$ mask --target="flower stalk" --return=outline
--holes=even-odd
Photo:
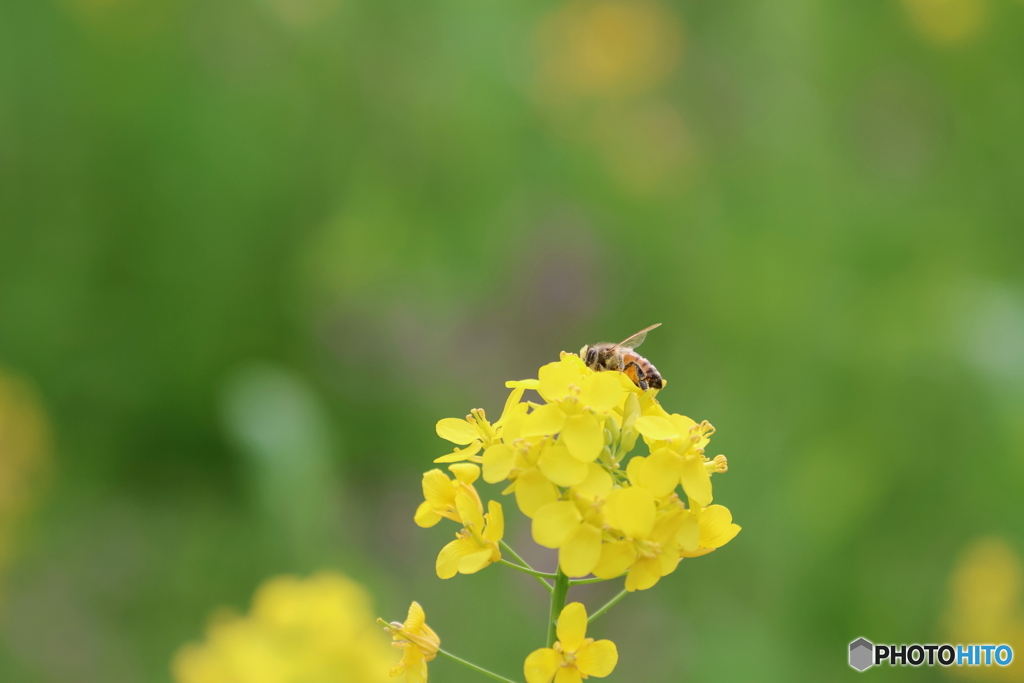
[[[469,668],[495,680],[507,683],[518,683],[518,682],[495,673],[483,668],[448,652],[439,648],[438,653]]]
[[[563,573],[560,566],[556,575],[555,582],[551,596],[547,634],[547,647],[552,647],[557,639],[556,628],[558,618],[565,606],[569,585],[569,578]]]

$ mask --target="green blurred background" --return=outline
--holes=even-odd
[[[433,424],[478,406],[499,412],[506,380],[529,377],[559,353],[663,322],[642,349],[670,381],[662,405],[718,427],[711,450],[728,455],[731,471],[715,479],[716,497],[745,529],[735,541],[616,606],[590,633],[617,641],[622,659],[610,681],[820,681],[851,677],[846,644],[860,635],[876,642],[1014,642],[1024,658],[1024,269],[1024,2],[1013,0],[764,1],[629,0],[5,0],[0,7],[0,676],[4,683],[169,683],[171,658],[183,643],[201,641],[208,616],[224,605],[243,613],[267,577],[336,569],[368,586],[378,614],[395,620],[417,599],[450,650],[518,678],[525,654],[541,644],[547,597],[527,578],[496,568],[442,582],[433,574],[434,555],[454,530],[414,526],[420,475],[446,449]],[[530,550],[528,526],[509,500],[509,541],[532,560],[552,568],[552,555]],[[936,680],[957,674],[925,668],[865,673],[884,680]],[[431,681],[485,680],[438,660]],[[604,584],[577,594],[594,606],[618,589]],[[1024,680],[1022,662],[977,680]]]

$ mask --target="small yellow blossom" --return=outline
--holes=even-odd
[[[528,406],[520,402],[526,388],[517,386],[512,391],[507,399],[501,416],[495,424],[488,423],[484,409],[474,409],[465,419],[445,418],[439,421],[436,426],[437,435],[457,445],[465,445],[464,449],[456,449],[451,453],[435,459],[434,463],[448,463],[469,460],[477,463],[482,462],[482,457],[476,454],[481,450],[502,443],[501,432],[504,425],[514,414],[526,412]]]
[[[436,570],[440,579],[449,579],[457,573],[472,574],[501,559],[501,555],[498,545],[503,536],[504,522],[502,507],[495,501],[489,501],[487,514],[483,514],[478,500],[464,491],[457,494],[456,503],[465,527],[457,535],[456,539],[445,546],[439,554],[436,563]]]
[[[728,543],[741,531],[741,527],[732,521],[732,514],[726,507],[719,505],[712,505],[699,511],[693,510],[691,519],[697,522],[698,529],[694,535],[692,528],[685,525],[676,536],[680,547],[682,557],[697,557],[708,553]]]
[[[613,578],[628,570],[625,586],[628,591],[645,590],[655,585],[662,577],[674,571],[680,559],[680,548],[677,536],[687,518],[688,511],[675,508],[659,511],[652,493],[640,486],[614,490],[609,496],[605,509],[605,516],[611,526],[621,532],[621,539],[603,545],[600,559],[592,572],[600,578]]]
[[[527,683],[549,683],[554,679],[555,683],[577,683],[591,676],[601,678],[608,676],[614,669],[618,660],[617,648],[611,640],[595,640],[586,637],[587,615],[585,607],[579,601],[564,606],[557,623],[557,640],[552,648],[542,648],[534,651],[525,659],[524,672]]]
[[[625,400],[626,392],[618,372],[595,372],[586,366],[579,357],[573,354],[566,354],[560,361],[543,366],[538,373],[538,392],[548,403],[535,407],[525,420],[520,434],[524,437],[560,434],[560,440],[574,458],[586,463],[597,459],[605,445],[603,415],[608,415]]]
[[[548,437],[518,438],[513,446],[504,444],[491,447],[485,453],[483,459],[483,478],[489,483],[496,483],[506,479],[513,483],[504,493],[514,492],[521,511],[531,519],[541,507],[558,499],[559,495],[557,486],[571,486],[579,484],[585,480],[589,473],[588,465],[574,458],[560,441],[554,441]]]
[[[591,573],[601,557],[603,518],[601,511],[603,501],[587,502],[581,496],[574,499],[550,503],[539,510],[533,520],[532,527],[533,538],[541,546],[559,550],[559,566],[568,577],[581,577]]]
[[[381,619],[377,619],[393,637],[393,646],[403,650],[402,659],[389,671],[392,677],[405,673],[407,683],[424,683],[428,680],[427,663],[435,658],[440,646],[440,640],[436,633],[425,623],[425,612],[417,602],[412,602],[405,622],[392,622],[388,624]]]
[[[450,480],[440,469],[433,469],[423,474],[422,485],[425,500],[418,508],[414,517],[416,524],[427,529],[437,524],[442,517],[461,523],[463,522],[457,507],[457,495],[463,492],[475,498],[478,503],[480,498],[472,484],[480,477],[480,467],[471,463],[458,463],[450,466],[449,470],[456,476]]]
[[[691,501],[702,506],[707,506],[712,502],[711,471],[723,471],[724,459],[711,461],[714,465],[710,470],[705,465],[704,449],[715,429],[706,421],[699,424],[684,416],[675,414],[668,416],[651,415],[640,417],[636,422],[636,428],[644,437],[651,449],[651,455],[645,459],[639,474],[640,484],[652,491],[657,498],[669,495],[679,483]]]

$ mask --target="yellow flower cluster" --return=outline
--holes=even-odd
[[[629,592],[650,588],[675,569],[682,559],[706,554],[729,542],[740,530],[726,507],[712,504],[712,474],[728,471],[725,457],[704,455],[714,430],[711,424],[664,411],[657,399],[658,390],[638,388],[625,373],[591,370],[578,355],[563,353],[559,361],[540,367],[537,378],[506,383],[511,392],[499,419],[492,424],[482,409],[475,409],[465,419],[447,418],[437,422],[437,435],[455,444],[454,450],[434,460],[449,470],[431,469],[422,476],[423,500],[413,516],[420,527],[431,527],[448,518],[462,527],[440,551],[435,568],[440,579],[477,572],[497,561],[534,576],[552,596],[546,647],[533,651],[524,662],[526,683],[579,683],[586,678],[608,676],[618,663],[618,650],[612,641],[586,638],[588,615],[581,602],[566,603],[569,586],[625,577],[625,589],[590,618],[597,618]],[[414,602],[404,623],[384,624],[405,654],[391,675],[405,674],[408,683],[424,683],[427,678],[427,663],[440,654],[499,681],[512,681],[441,650],[439,637],[426,625],[423,610]],[[532,536],[539,545],[558,550],[559,572],[551,574],[534,570],[503,542],[504,520],[502,505],[492,500],[485,504],[475,485],[481,478],[488,484],[507,482],[503,495],[513,494],[520,511],[532,520]],[[631,455],[642,437],[649,454]],[[527,391],[537,392],[542,402],[524,400]],[[502,560],[502,547],[518,564]]]
[[[318,681],[324,683],[384,683],[389,662],[388,650],[373,626],[368,594],[361,586],[340,574],[324,572],[307,579],[285,576],[269,579],[256,591],[250,614],[246,616],[215,613],[207,630],[205,642],[185,645],[175,655],[172,666],[175,683],[225,683],[231,681],[250,683],[293,683],[297,681]]]
[[[414,518],[422,526],[432,526],[446,516],[464,527],[438,557],[437,570],[441,578],[476,572],[501,558],[498,546],[504,527],[500,504],[490,501],[487,515],[473,483],[481,476],[487,483],[509,482],[504,494],[514,493],[518,507],[531,521],[536,543],[559,551],[559,568],[569,577],[595,576],[606,580],[626,574],[625,588],[630,591],[648,589],[676,568],[681,558],[701,556],[729,542],[740,530],[725,507],[712,504],[712,474],[728,471],[724,455],[709,459],[704,453],[714,429],[709,423],[666,412],[657,401],[656,390],[641,391],[624,373],[593,371],[577,355],[564,353],[559,361],[541,367],[537,378],[507,383],[512,390],[499,420],[492,425],[478,408],[463,420],[448,417],[437,424],[437,435],[462,447],[434,461],[451,464],[452,479],[436,468],[423,477],[424,498]],[[648,447],[650,455],[627,458],[641,436]],[[544,403],[523,401],[525,390],[536,390]]]

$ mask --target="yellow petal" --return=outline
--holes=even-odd
[[[481,550],[477,545],[468,539],[460,538],[445,545],[440,552],[436,561],[436,572],[439,578],[444,579],[453,578],[458,572],[462,559]]]
[[[491,564],[493,555],[491,548],[478,549],[477,551],[466,555],[461,558],[458,567],[459,573],[469,575],[477,572]]]
[[[485,541],[489,541],[496,544],[503,538],[504,528],[504,523],[503,510],[501,504],[493,500],[488,502],[488,511],[486,529],[482,535]]]
[[[689,511],[685,511],[683,521],[676,535],[676,541],[684,551],[695,551],[699,546],[701,530],[696,517]]]
[[[679,437],[680,433],[677,427],[668,419],[658,416],[644,416],[637,419],[634,427],[645,437],[654,441],[663,440],[668,440]]]
[[[588,470],[587,476],[584,481],[574,486],[572,490],[586,500],[591,501],[597,498],[604,499],[612,489],[613,485],[613,480],[610,474],[602,467],[596,463],[590,463],[586,466]]]
[[[424,501],[419,506],[414,516],[414,520],[417,525],[424,528],[428,528],[437,524],[442,517],[434,511],[429,501]]]
[[[467,460],[471,456],[475,455],[482,447],[482,443],[478,439],[465,448],[461,449],[456,448],[453,452],[435,459],[433,463],[447,463],[458,462]]]
[[[673,542],[663,547],[658,557],[660,567],[659,572],[662,577],[666,576],[673,572],[677,567],[681,559],[680,550]]]
[[[464,419],[454,418],[446,418],[439,421],[436,426],[436,433],[442,438],[459,445],[467,445],[471,443],[479,437],[479,433],[477,427]]]
[[[623,489],[615,489],[609,495],[604,510],[607,521],[612,527],[621,531],[629,538],[644,539],[648,538],[653,528],[656,511],[655,501],[651,493],[646,489],[639,487],[632,487]]]
[[[496,483],[507,478],[515,462],[516,451],[511,447],[505,444],[498,444],[490,447],[483,453],[483,478],[488,483]]]
[[[570,487],[580,483],[586,478],[589,470],[587,464],[582,462],[571,456],[565,446],[559,443],[545,447],[539,456],[537,464],[542,473],[554,484],[564,487]]]
[[[520,386],[516,386],[509,395],[503,408],[502,414],[494,426],[497,427],[503,424],[506,419],[516,408],[520,403],[526,387]]]
[[[618,406],[625,392],[619,378],[613,372],[598,372],[583,378],[579,398],[581,404],[598,412],[607,412]]]
[[[656,516],[656,520],[649,540],[653,541],[662,546],[674,542],[676,534],[685,518],[686,511],[676,507],[673,507],[659,512]]]
[[[554,484],[547,480],[537,468],[531,468],[520,475],[516,481],[515,492],[517,503],[521,511],[528,517],[532,518],[541,507],[558,499],[558,491]]]
[[[723,546],[734,538],[742,528],[732,522],[731,512],[722,505],[712,505],[702,512],[699,519],[700,531],[700,546],[707,548],[717,548]]]
[[[678,414],[673,414],[668,417],[678,431],[680,435],[688,435],[691,428],[697,424],[697,423],[689,417]]]
[[[551,648],[543,648],[534,651],[526,658],[524,666],[524,677],[528,683],[550,683],[556,672],[560,667],[562,657]]]
[[[670,495],[680,482],[680,473],[682,462],[682,458],[669,448],[662,448],[655,451],[644,461],[639,474],[640,484],[651,492],[655,497],[660,498]]]
[[[651,558],[641,557],[632,566],[626,579],[625,586],[626,590],[632,592],[638,590],[645,590],[654,586],[661,577],[661,568],[660,561],[656,558]]]
[[[440,469],[434,469],[424,473],[422,480],[422,486],[425,499],[436,509],[443,509],[454,505],[455,489],[450,479]]]
[[[536,379],[525,379],[523,380],[514,380],[506,381],[505,384],[506,388],[512,388],[521,387],[525,389],[531,389],[536,390],[539,386],[539,381]]]
[[[601,531],[590,524],[586,523],[579,526],[575,533],[571,535],[560,549],[559,556],[559,563],[563,573],[572,578],[577,578],[589,575],[601,557],[602,536]]]
[[[525,419],[519,434],[520,438],[528,438],[536,436],[552,435],[562,430],[565,420],[565,415],[558,405],[543,405],[534,409]]]
[[[407,616],[407,618],[403,625],[406,630],[415,631],[421,628],[425,622],[425,612],[418,602],[413,601],[410,606]]]
[[[471,463],[457,463],[449,466],[449,469],[460,482],[471,485],[480,477],[480,469],[478,465]]]
[[[695,551],[691,551],[681,550],[680,554],[682,558],[694,558],[702,556],[710,553],[715,551],[715,548],[699,548]]]
[[[500,430],[500,437],[506,443],[510,444],[520,437],[520,433],[526,418],[530,406],[525,403],[519,403],[509,413],[503,416],[503,420]]]
[[[629,569],[637,558],[637,552],[632,541],[624,540],[603,544],[599,562],[592,571],[596,577],[606,579],[611,579],[619,576]]]
[[[483,531],[483,513],[479,499],[464,488],[456,492],[456,509],[465,527],[474,531],[479,534]]]
[[[537,390],[540,395],[549,403],[565,399],[569,394],[571,385],[580,386],[582,382],[582,374],[577,367],[564,361],[550,363],[540,368],[538,374],[539,384]]]
[[[681,482],[686,495],[703,507],[709,505],[712,500],[712,493],[711,476],[707,471],[700,456],[696,455],[689,455],[684,457],[681,472]]]
[[[576,666],[583,675],[601,678],[608,676],[614,669],[617,664],[618,658],[617,648],[611,640],[599,640],[586,645],[576,653]]]
[[[536,511],[532,523],[532,534],[534,539],[539,545],[549,548],[560,548],[579,527],[582,522],[582,518],[574,503],[566,501],[559,501],[545,505]]]
[[[571,416],[565,419],[560,439],[565,445],[573,457],[585,463],[593,462],[600,454],[604,446],[604,431],[603,426],[594,416],[587,414]]]
[[[578,602],[566,604],[558,618],[556,628],[557,637],[564,651],[574,652],[582,645],[586,637],[587,615],[584,605]]]
[[[554,683],[582,683],[582,677],[578,669],[574,666],[562,667],[558,669],[555,676]]]

